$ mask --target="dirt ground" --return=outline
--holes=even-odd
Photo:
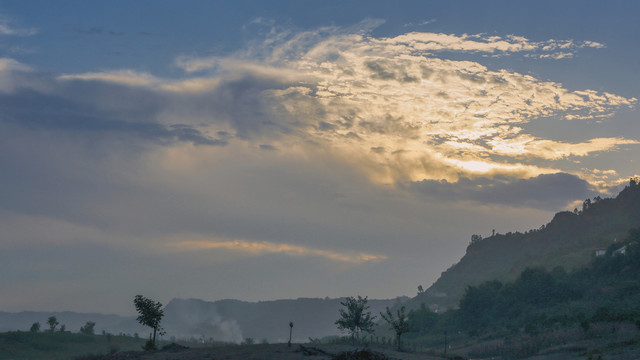
[[[220,346],[205,348],[169,349],[161,351],[141,352],[125,352],[108,355],[99,360],[110,360],[330,360],[333,356],[346,351],[354,351],[360,349],[345,345],[305,345],[293,344],[290,349],[286,344],[261,344],[259,345],[248,345],[240,346],[236,345]],[[421,353],[408,353],[392,351],[388,349],[372,348],[368,350],[384,355],[388,360],[441,360],[444,358]]]
[[[346,345],[322,344],[318,345],[304,344],[293,344],[290,348],[285,344],[260,344],[258,345],[232,345],[196,348],[185,348],[177,346],[163,350],[145,352],[141,351],[129,352],[121,352],[109,355],[81,358],[77,360],[332,360],[335,356],[344,352],[352,352],[366,348]],[[609,349],[604,353],[594,352],[590,354],[574,349],[566,348],[548,349],[545,353],[532,356],[521,360],[582,360],[591,359],[614,360],[635,360],[640,359],[640,346],[631,346],[617,349]],[[447,358],[419,352],[399,352],[386,348],[373,346],[365,349],[374,353],[374,357],[344,357],[340,359],[376,360],[467,360],[467,358],[451,356]],[[490,360],[499,359],[496,357],[487,357],[482,359],[478,358],[472,360]]]

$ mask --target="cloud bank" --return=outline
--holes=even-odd
[[[399,284],[397,278],[424,268],[426,262],[436,270],[448,267],[466,246],[468,234],[491,231],[496,215],[485,208],[506,209],[499,220],[516,230],[548,220],[548,213],[618,182],[620,176],[613,170],[575,164],[592,156],[639,145],[634,135],[580,135],[581,126],[595,119],[607,121],[618,111],[633,108],[638,100],[604,91],[569,89],[561,84],[505,69],[492,69],[482,64],[483,56],[527,56],[538,59],[600,49],[605,45],[587,41],[556,40],[532,41],[523,37],[410,32],[396,37],[378,38],[369,34],[380,22],[369,20],[353,28],[328,27],[302,33],[275,29],[267,37],[231,55],[200,58],[179,53],[172,64],[173,78],[130,68],[54,74],[10,58],[0,58],[0,155],[0,223],[6,236],[4,247],[19,259],[26,253],[38,254],[38,267],[25,275],[57,268],[56,259],[46,258],[53,247],[64,246],[58,258],[74,264],[58,276],[66,279],[71,271],[89,290],[95,279],[83,271],[89,262],[100,264],[100,271],[113,271],[125,288],[137,292],[141,282],[130,279],[130,273],[141,274],[144,282],[162,288],[166,277],[190,295],[209,281],[237,292],[218,296],[256,297],[256,292],[241,284],[261,283],[264,298],[281,296],[274,279],[296,277],[296,295],[321,296],[308,278],[334,283],[337,292],[350,295],[356,283],[369,288],[384,282],[386,292],[403,293],[407,282],[424,283],[423,273]],[[527,125],[540,121],[562,122],[578,129],[574,141],[536,134]],[[33,287],[28,297],[45,298],[47,288]],[[97,259],[99,253],[127,264],[114,270],[111,261]],[[72,252],[77,244],[86,244],[80,259]],[[0,283],[19,294],[20,285]],[[28,270],[29,264],[13,264],[16,268]],[[214,281],[210,274],[224,274]]]

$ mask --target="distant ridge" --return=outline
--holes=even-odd
[[[289,333],[289,321],[294,323],[293,335],[294,341],[308,341],[308,338],[318,338],[340,334],[334,322],[339,318],[338,310],[344,298],[305,298],[250,302],[230,299],[214,301],[208,301],[197,299],[179,299],[175,298],[165,305],[162,325],[166,331],[165,340],[174,336],[179,339],[213,340],[238,343],[250,337],[256,342],[287,342]],[[130,317],[92,313],[28,311],[13,313],[0,311],[0,332],[20,330],[27,332],[34,322],[39,322],[42,330],[47,328],[46,322],[49,316],[55,316],[60,324],[64,324],[67,331],[76,332],[88,321],[95,322],[96,333],[101,333],[104,329],[107,333],[132,335],[137,333],[142,337],[148,337],[149,329],[138,324],[134,315]],[[384,300],[369,299],[370,311],[375,314],[410,298],[404,297]]]
[[[166,320],[164,324],[168,334],[183,338],[209,339],[238,342],[250,337],[257,342],[265,340],[269,342],[287,342],[289,333],[289,322],[294,322],[293,335],[294,341],[308,341],[308,338],[318,338],[340,334],[334,322],[339,318],[338,310],[342,307],[340,303],[344,298],[300,298],[296,299],[250,302],[235,300],[222,300],[211,302],[195,299],[173,299],[165,308]],[[374,314],[409,299],[405,297],[385,300],[369,299],[370,311]]]
[[[539,229],[513,233],[501,234],[497,233],[484,239],[475,235],[460,261],[441,274],[440,278],[424,292],[419,294],[408,303],[409,307],[416,308],[422,303],[436,310],[455,307],[468,285],[476,285],[489,280],[507,281],[515,279],[525,268],[538,266],[550,269],[560,265],[567,270],[584,266],[595,254],[595,250],[606,248],[618,239],[624,238],[629,229],[640,226],[640,185],[637,179],[633,179],[615,198],[597,198],[585,200],[582,209],[573,212],[563,211],[556,214],[550,222]]]

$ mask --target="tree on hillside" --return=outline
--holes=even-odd
[[[94,335],[94,330],[96,323],[91,321],[87,321],[85,325],[80,328],[80,333],[83,334],[90,335]]]
[[[164,332],[160,325],[160,322],[164,314],[162,309],[162,304],[154,301],[141,295],[136,295],[134,299],[134,303],[136,310],[140,315],[137,317],[137,321],[141,324],[153,328],[153,339],[147,347],[150,348],[155,348],[156,340],[156,335],[159,331],[162,336]]]
[[[50,332],[54,332],[56,328],[59,323],[56,318],[55,316],[52,316],[48,318],[47,323],[48,324],[50,328]]]
[[[354,345],[357,339],[359,341],[362,332],[371,333],[373,332],[374,322],[375,316],[372,316],[370,311],[365,311],[370,307],[366,305],[367,303],[367,297],[363,298],[359,295],[358,298],[352,297],[347,297],[344,302],[339,302],[347,309],[339,309],[340,318],[335,323],[341,331],[350,331],[352,338]]]
[[[381,312],[380,314],[383,320],[385,320],[394,331],[396,335],[397,346],[399,352],[401,349],[401,335],[409,331],[409,322],[407,317],[405,314],[405,307],[403,306],[397,310],[397,317],[394,316],[389,307],[386,307],[386,315]]]

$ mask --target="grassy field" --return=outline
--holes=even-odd
[[[121,351],[140,350],[145,340],[126,336],[104,335],[89,335],[57,332],[53,333],[41,332],[37,333],[15,331],[11,332],[0,333],[0,360],[40,359],[45,360],[66,360],[73,359],[79,356],[105,354]]]

